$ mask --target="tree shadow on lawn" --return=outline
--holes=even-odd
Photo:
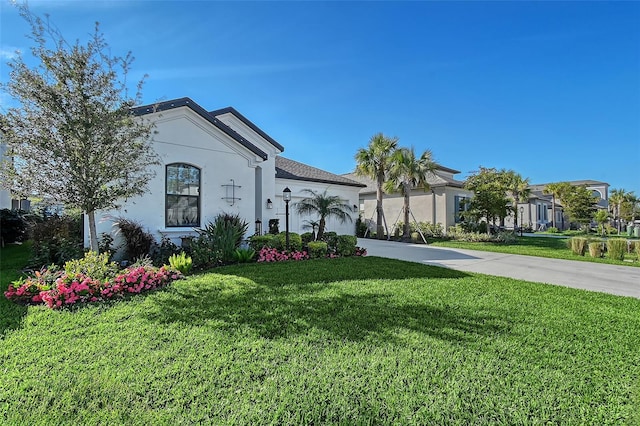
[[[27,306],[14,303],[8,300],[4,295],[10,283],[24,275],[21,270],[26,264],[30,255],[30,244],[17,245],[13,244],[9,244],[0,249],[0,338],[8,331],[16,329],[20,327],[24,318],[27,314],[28,308]]]
[[[149,297],[147,301],[152,306],[145,310],[146,319],[163,323],[183,322],[194,325],[209,325],[233,333],[246,326],[262,337],[270,339],[306,335],[316,330],[328,333],[336,339],[352,341],[373,340],[387,343],[399,338],[398,332],[404,329],[425,334],[438,339],[461,343],[508,332],[509,325],[505,317],[478,312],[459,306],[439,306],[429,301],[428,280],[432,278],[445,278],[456,279],[469,276],[462,272],[388,259],[367,258],[348,263],[337,259],[331,262],[301,262],[298,267],[285,269],[278,265],[248,265],[243,267],[221,268],[218,276],[206,275],[178,284],[168,290]],[[419,294],[405,289],[406,286],[417,286],[422,289]],[[358,281],[381,279],[385,282],[368,281],[358,288]],[[419,277],[423,282],[401,281]]]

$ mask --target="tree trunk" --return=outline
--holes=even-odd
[[[377,223],[377,239],[384,239],[383,213],[383,200],[382,202],[383,195],[382,186],[384,182],[384,174],[379,172],[377,183],[377,199],[376,203]]]
[[[97,252],[99,251],[97,233],[96,229],[95,214],[94,210],[87,213],[89,223],[90,243],[90,247],[91,251]]]
[[[407,184],[403,184],[404,206],[404,219],[403,234],[403,238],[406,239],[410,238],[410,225],[409,221],[410,207],[410,189]]]
[[[320,241],[322,238],[324,234],[325,224],[325,218],[321,216],[318,227],[318,231],[317,235],[316,240]]]

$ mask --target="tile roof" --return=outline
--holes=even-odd
[[[359,187],[364,187],[365,185],[361,183],[340,175],[338,175],[301,163],[278,155],[275,160],[276,178],[315,182],[341,185]]]
[[[460,188],[464,187],[464,182],[457,180],[441,174],[436,170],[435,174],[433,174],[427,177],[427,181],[431,187],[437,187],[448,186]],[[354,173],[342,174],[342,176],[362,183],[367,186],[360,191],[363,194],[377,191],[377,184],[372,178],[360,176]],[[455,170],[443,167],[439,169],[448,172],[455,172]]]

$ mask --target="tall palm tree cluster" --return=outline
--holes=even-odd
[[[356,174],[374,179],[377,185],[376,220],[377,227],[376,234],[378,239],[385,239],[385,231],[388,231],[383,211],[383,192],[400,192],[404,198],[404,219],[403,238],[409,238],[410,230],[409,222],[410,208],[410,196],[413,189],[420,188],[426,191],[430,188],[427,177],[434,174],[439,165],[433,159],[431,151],[425,150],[420,156],[416,156],[414,148],[398,147],[398,137],[388,137],[380,132],[371,138],[367,147],[358,149],[355,158],[357,163]]]

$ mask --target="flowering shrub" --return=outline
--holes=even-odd
[[[364,248],[356,246],[354,255],[357,256],[365,256],[367,255],[367,251],[366,248]]]
[[[44,303],[50,308],[55,309],[78,303],[93,302],[156,289],[166,286],[172,281],[182,278],[182,273],[166,267],[156,268],[152,266],[136,266],[124,270],[110,280],[101,281],[82,273],[68,274],[62,271],[53,272],[48,269],[36,272],[34,277],[30,277],[16,281],[10,284],[5,294],[8,299],[20,303]]]
[[[146,290],[154,290],[168,285],[171,281],[176,280],[182,277],[181,273],[166,267],[156,268],[152,266],[140,266],[126,269],[111,282],[107,283],[101,293],[104,298],[112,298],[118,296],[122,296],[127,293],[140,293]]]
[[[305,251],[295,251],[293,252],[281,251],[275,248],[263,247],[259,253],[258,262],[274,262],[290,260],[304,260],[309,259],[309,254]]]
[[[54,309],[62,307],[64,305],[69,305],[81,302],[97,301],[102,286],[101,282],[83,274],[79,273],[74,276],[64,274],[56,280],[55,285],[49,290],[41,291],[39,295],[41,300],[50,308]]]
[[[40,294],[42,291],[46,291],[52,288],[57,279],[63,275],[63,271],[58,271],[54,264],[49,267],[44,267],[39,271],[35,271],[33,277],[23,278],[9,284],[7,291],[4,293],[7,298],[15,302],[24,304],[31,303],[41,303],[42,301]]]

